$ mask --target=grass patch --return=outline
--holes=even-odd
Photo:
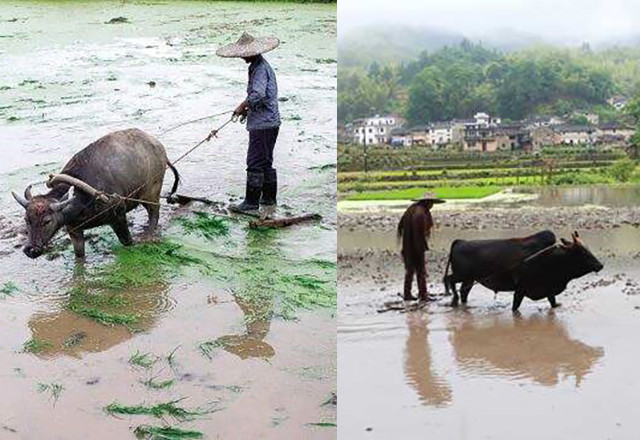
[[[130,356],[128,363],[133,366],[140,367],[146,369],[150,368],[157,362],[158,358],[152,354],[147,352],[143,353],[136,351],[137,352]]]
[[[105,411],[111,415],[146,415],[158,418],[162,418],[166,416],[170,416],[180,422],[192,420],[199,416],[214,412],[214,410],[197,408],[191,410],[175,405],[184,399],[180,399],[164,403],[160,403],[152,406],[138,405],[132,406],[116,403],[112,403],[105,407]]]
[[[50,342],[36,339],[31,339],[24,343],[22,351],[26,353],[38,353],[53,347],[53,346]]]
[[[474,199],[483,198],[497,193],[503,190],[502,186],[462,186],[458,187],[437,187],[429,190],[435,192],[438,197],[446,199]],[[405,189],[376,191],[369,191],[351,195],[347,197],[347,200],[408,200],[420,198],[427,190],[424,188],[409,188]]]
[[[139,425],[134,431],[135,436],[139,439],[152,440],[173,440],[196,439],[201,439],[205,437],[201,432],[190,430],[184,430],[179,428],[167,426],[160,427],[145,425]]]
[[[177,220],[181,225],[187,234],[198,234],[209,240],[211,240],[218,236],[227,235],[229,232],[228,220],[223,218],[206,213],[207,212],[195,211],[193,217],[182,217]]]
[[[47,384],[43,383],[39,383],[37,388],[39,393],[46,393],[50,394],[50,399],[53,399],[54,407],[65,388],[61,385],[56,383],[51,383]]]

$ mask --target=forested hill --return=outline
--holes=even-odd
[[[575,111],[590,111],[599,114],[603,121],[616,120],[621,116],[607,104],[607,99],[615,95],[634,96],[640,92],[640,47],[616,48],[594,51],[586,44],[580,48],[568,49],[541,46],[509,52],[486,48],[482,44],[464,41],[433,51],[426,51],[412,61],[396,63],[371,60],[367,67],[350,67],[340,64],[338,82],[338,119],[342,123],[374,113],[396,112],[405,115],[410,124],[423,124],[427,122],[469,117],[479,110],[507,119],[516,120],[535,114],[565,116]]]
[[[413,59],[417,57],[424,51],[434,51],[448,45],[457,45],[465,38],[462,34],[432,29],[406,26],[373,26],[359,28],[351,31],[338,39],[338,64],[345,67],[367,67],[373,58],[380,63],[396,63]]]

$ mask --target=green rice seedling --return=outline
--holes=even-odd
[[[332,422],[318,422],[314,423],[307,423],[308,426],[312,426],[330,428],[337,427],[337,424]]]
[[[34,339],[32,338],[24,343],[22,351],[26,353],[38,353],[50,348],[53,346],[50,342],[42,340]]]
[[[165,389],[170,387],[176,382],[172,379],[173,380],[158,381],[154,378],[150,378],[142,382],[147,388],[156,390]]]
[[[64,386],[56,383],[44,384],[46,383],[38,383],[38,393],[50,393],[50,397],[53,401],[54,407],[57,402],[60,396],[64,389]]]
[[[141,352],[138,350],[133,354],[131,355],[128,361],[129,364],[134,366],[143,368],[148,369],[152,367],[158,360],[156,356],[150,353],[146,352]]]
[[[134,431],[135,436],[139,439],[150,440],[174,440],[197,439],[205,438],[201,432],[190,430],[183,430],[179,428],[167,426],[160,427],[147,425],[139,425]]]
[[[111,415],[147,415],[159,418],[166,416],[170,416],[180,422],[193,420],[198,416],[208,414],[215,411],[214,409],[206,409],[198,408],[190,410],[175,405],[185,399],[179,399],[169,402],[156,404],[152,406],[136,405],[130,406],[117,403],[112,403],[105,407],[105,411]]]
[[[15,282],[11,281],[8,281],[4,283],[0,289],[0,293],[6,296],[14,296],[12,295],[20,290],[18,286]]]
[[[216,349],[221,347],[221,345],[219,341],[204,341],[206,342],[199,343],[198,346],[198,350],[205,356],[211,360],[213,359],[213,353],[214,353]]]

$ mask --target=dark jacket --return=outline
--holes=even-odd
[[[278,106],[278,93],[275,73],[269,64],[262,56],[258,56],[249,66],[249,78],[247,90],[247,101],[249,105],[249,109],[247,117],[247,131],[257,130],[279,127],[281,122]]]

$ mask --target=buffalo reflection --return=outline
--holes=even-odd
[[[551,386],[558,384],[560,376],[566,377],[571,376],[575,377],[576,387],[580,385],[585,376],[590,373],[596,363],[605,354],[602,347],[592,347],[570,337],[564,325],[551,313],[545,316],[521,317],[495,317],[491,319],[475,319],[467,316],[461,325],[453,325],[450,338],[458,365],[465,371],[475,374],[492,375],[514,378],[529,378],[542,385]]]

